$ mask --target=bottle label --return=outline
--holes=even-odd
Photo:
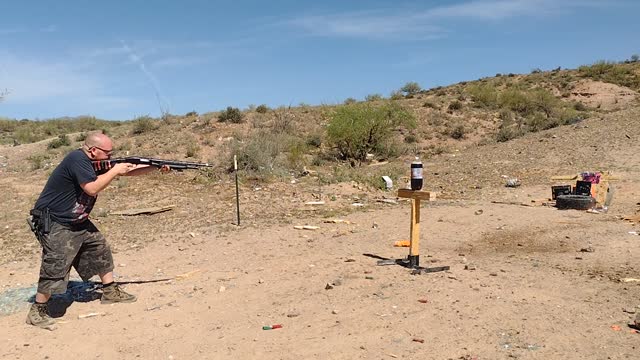
[[[411,170],[411,178],[414,179],[422,179],[422,167],[412,167]]]

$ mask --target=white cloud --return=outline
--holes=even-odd
[[[9,35],[14,34],[21,33],[25,32],[25,29],[21,28],[0,28],[0,36],[5,35]]]
[[[58,27],[55,25],[50,25],[40,29],[41,32],[50,33],[52,33],[58,31]]]
[[[592,7],[605,6],[600,2],[589,0],[566,0],[562,1],[550,0],[478,0],[461,3],[455,5],[435,7],[421,10],[415,9],[400,11],[392,11],[386,10],[325,15],[313,15],[303,16],[287,21],[285,24],[300,28],[312,35],[325,36],[383,39],[421,39],[438,38],[446,35],[448,31],[443,24],[443,20],[460,19],[483,21],[493,21],[525,16],[544,16],[562,13],[582,7]]]
[[[393,38],[401,36],[407,36],[424,38],[425,37],[438,37],[442,35],[443,29],[433,24],[428,24],[418,20],[414,16],[398,15],[387,15],[371,13],[351,13],[348,14],[308,16],[297,18],[288,23],[294,26],[299,27],[313,35],[326,36],[351,37],[378,38]]]
[[[166,57],[162,59],[155,61],[150,65],[154,68],[182,67],[186,67],[196,65],[203,64],[209,61],[209,59],[204,57],[189,56],[185,56],[175,57]]]
[[[68,101],[77,103],[115,106],[119,107],[131,104],[132,100],[127,98],[107,95],[104,83],[101,79],[93,77],[80,67],[69,63],[48,63],[43,61],[22,58],[8,53],[0,53],[0,85],[2,89],[7,89],[10,95],[5,98],[6,103],[25,104],[60,99],[60,101]]]
[[[84,98],[89,94],[97,92],[100,88],[98,81],[89,77],[84,74],[74,70],[69,64],[51,63],[30,59],[23,59],[7,53],[0,53],[0,84],[10,92],[11,96],[5,100],[12,103],[26,103],[46,98],[70,96],[76,95]]]

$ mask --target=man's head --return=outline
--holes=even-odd
[[[91,133],[86,137],[84,142],[83,149],[92,160],[105,160],[110,158],[112,154],[113,150],[113,145],[111,139],[106,135],[100,132],[94,132],[96,133]]]

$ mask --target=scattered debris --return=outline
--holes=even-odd
[[[595,252],[595,249],[590,245],[584,248],[582,248],[578,251],[582,252],[586,252],[590,253]]]
[[[178,275],[177,275],[173,278],[177,280],[182,280],[192,276],[202,271],[203,270],[197,269],[192,271]]]
[[[162,308],[162,307],[167,306],[174,306],[176,301],[174,300],[172,301],[154,306],[146,308],[146,311],[151,311]]]
[[[376,201],[378,202],[390,204],[395,205],[399,203],[396,200],[392,199],[386,199],[382,198],[384,199],[377,199]]]
[[[325,290],[329,290],[334,288],[334,286],[332,285],[333,284],[327,283],[325,287]]]
[[[392,189],[393,187],[393,183],[392,179],[388,176],[384,175],[386,176],[382,176],[383,181],[384,179],[385,184],[385,188],[388,190]]]
[[[103,312],[90,312],[92,313],[82,314],[78,315],[78,319],[82,319],[87,318],[98,316],[103,316],[107,314]]]
[[[325,223],[338,223],[351,224],[355,224],[352,222],[347,220],[341,219],[330,219],[322,221]]]
[[[321,228],[317,226],[305,225],[298,225],[293,227],[295,228],[293,229],[300,230],[316,230]]]
[[[504,186],[514,188],[519,186],[521,185],[520,181],[516,178],[509,178],[508,180],[507,178],[506,185]]]
[[[394,247],[409,247],[410,245],[410,240],[399,240],[394,242]]]
[[[268,330],[279,329],[283,327],[281,324],[274,324],[276,325],[267,326],[263,326],[262,329],[264,330]]]

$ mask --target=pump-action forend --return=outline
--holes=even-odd
[[[159,168],[166,165],[170,167],[173,170],[196,169],[207,167],[213,167],[213,165],[206,163],[202,163],[181,161],[169,160],[150,158],[146,158],[134,156],[134,157],[117,158],[105,160],[92,161],[93,167],[97,174],[102,174],[106,172],[118,163],[123,163],[138,164],[154,166]]]

